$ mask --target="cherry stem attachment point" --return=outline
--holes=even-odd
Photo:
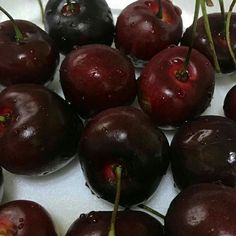
[[[66,1],[70,11],[73,12],[75,9],[74,4],[70,1],[72,0],[68,0]]]
[[[5,9],[0,6],[0,11],[1,11],[9,18],[13,25],[15,32],[15,37],[17,42],[20,42],[24,40],[24,37],[21,31],[17,25],[15,21],[12,17]]]
[[[41,0],[38,0],[38,1],[40,8],[42,21],[43,25],[45,22],[45,17],[44,8]]]
[[[2,123],[6,122],[6,118],[4,116],[0,116],[0,123]],[[0,236],[1,236],[1,235],[0,234]]]
[[[226,40],[230,54],[232,58],[235,68],[236,68],[236,59],[235,54],[233,50],[231,45],[230,32],[230,22],[234,6],[235,6],[236,2],[236,0],[233,0],[229,8],[229,10],[226,17],[226,30],[225,28],[226,34]]]
[[[164,18],[163,17],[163,9],[162,0],[158,0],[159,9],[157,14],[155,15],[160,19]]]
[[[216,52],[212,36],[211,32],[210,25],[207,13],[206,7],[205,0],[200,0],[204,23],[206,33],[209,43],[212,53],[215,69],[216,72],[220,73],[221,71],[218,60],[216,53]]]
[[[165,216],[157,211],[153,209],[152,208],[147,206],[143,204],[139,204],[138,207],[149,212],[150,213],[158,217],[159,217],[164,220],[165,218]]]
[[[121,192],[121,178],[122,172],[122,168],[119,164],[119,166],[116,166],[115,170],[116,178],[116,194],[115,199],[114,206],[112,214],[111,221],[110,229],[108,235],[109,236],[115,236],[115,224],[118,211],[120,198]]]

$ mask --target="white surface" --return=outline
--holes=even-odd
[[[5,188],[4,201],[9,201],[15,199],[31,199],[43,205],[50,213],[54,221],[60,236],[64,235],[70,224],[82,213],[86,213],[93,210],[111,210],[112,208],[110,204],[92,195],[90,191],[85,185],[85,181],[77,159],[64,169],[56,173],[46,177],[30,178],[23,177],[4,172],[5,182]],[[40,15],[40,11],[37,0],[0,0],[0,5],[6,9],[16,18],[30,20],[42,27]],[[164,177],[159,187],[153,197],[146,204],[165,214],[169,204],[178,191],[174,186],[171,174],[168,172]],[[236,75],[232,74],[225,77],[217,78],[216,83],[216,87],[214,97],[210,107],[206,110],[205,114],[218,114],[223,115],[222,105],[226,93],[235,83]],[[182,9],[182,14],[184,27],[188,26],[192,23],[193,7],[193,1],[183,0],[175,0],[174,3]],[[133,0],[125,0],[121,1],[115,0],[108,0],[108,4],[112,9],[115,20],[120,10]],[[60,87],[58,81],[58,72],[53,83],[50,87],[61,94]],[[7,18],[0,13],[0,22]],[[166,133],[170,142],[172,134],[172,132]],[[216,11],[218,6],[210,9],[210,11]],[[227,0],[226,5],[227,8],[231,1]]]

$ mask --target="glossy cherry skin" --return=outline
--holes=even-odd
[[[235,121],[236,121],[236,85],[232,87],[227,93],[224,100],[223,108],[225,116]]]
[[[168,0],[162,0],[163,13],[163,17],[159,18],[157,15],[159,11],[159,6],[158,1],[154,0],[140,0],[134,2],[129,5],[122,11],[118,17],[116,25],[115,42],[116,47],[125,53],[135,58],[146,60],[150,59],[158,52],[172,44],[178,44],[181,38],[182,32],[182,26],[181,11],[178,7],[174,6],[172,2]]]
[[[235,225],[236,213],[235,209],[236,205],[236,190],[233,188],[211,184],[201,184],[192,186],[184,190],[171,202],[165,218],[165,226],[166,236],[197,236],[201,235],[214,236],[219,236],[223,235],[232,236],[236,236],[236,223]]]
[[[68,104],[63,99],[53,92],[40,85],[26,84],[13,85],[8,87],[0,93],[0,116],[5,117],[5,122],[1,122],[0,137],[0,165],[12,173],[24,175],[41,175],[48,174],[64,166],[72,160],[77,151],[79,139],[82,128],[82,124],[78,117]]]
[[[17,42],[15,36],[15,32],[12,23],[9,21],[5,21],[0,23],[0,84],[6,86],[14,84],[23,83],[27,83],[44,84],[49,81],[52,80],[56,69],[59,62],[59,54],[52,41],[48,34],[44,31],[34,24],[30,22],[22,20],[15,20],[16,24],[20,29],[24,37],[23,41]]]
[[[181,189],[197,183],[214,182],[222,183],[222,184],[234,187],[236,186],[236,123],[235,123],[229,119],[219,116],[203,116],[193,121],[188,123],[178,129],[171,143],[171,163],[173,176],[176,183]]]
[[[144,212],[138,211],[132,211],[129,210],[125,211],[119,211],[116,219],[115,230],[115,236],[128,236],[132,235],[141,236],[164,236],[163,227],[160,222],[153,217]],[[87,214],[83,214],[71,225],[66,234],[66,236],[92,236],[96,235],[103,236],[107,236],[109,231],[112,212],[106,211],[102,211],[98,212],[91,212]]]
[[[138,86],[138,97],[139,103],[142,108],[151,118],[157,125],[165,127],[176,127],[182,124],[186,121],[194,118],[198,116],[207,108],[211,101],[213,95],[215,82],[215,75],[214,70],[209,61],[206,57],[195,50],[192,51],[186,77],[179,74],[183,69],[183,65],[188,48],[184,47],[171,47],[160,52],[146,65],[140,76]]]
[[[136,86],[135,73],[133,65],[124,55],[117,50],[104,45],[99,45],[95,44],[93,45],[88,45],[78,48],[67,55],[62,64],[60,70],[60,79],[63,91],[66,98],[69,101],[74,105],[81,116],[85,118],[93,115],[102,110],[112,107],[131,104],[136,96]]]
[[[92,191],[102,198],[114,203],[117,179],[115,173],[116,166],[121,165],[122,169],[121,186],[121,193],[120,204],[126,206],[139,203],[150,197],[156,189],[162,177],[165,173],[169,162],[169,144],[164,134],[157,128],[154,125],[146,115],[136,108],[130,107],[119,107],[107,109],[89,120],[81,137],[80,146],[80,155],[82,168],[88,184]]]
[[[17,200],[13,201],[0,205],[0,231],[1,235],[12,236],[57,236],[52,220],[48,212],[42,206],[35,202],[27,200]]]
[[[110,8],[105,0],[95,0],[83,1],[79,0],[71,1],[71,4],[68,4],[66,0],[48,0],[45,11],[45,27],[49,34],[55,42],[61,53],[65,54],[69,53],[72,49],[82,45],[88,44],[92,44],[96,43],[101,44],[111,45],[113,41],[114,29],[113,17]]]
[[[211,29],[214,44],[217,56],[220,66],[222,73],[228,73],[234,71],[235,67],[233,61],[229,52],[225,36],[224,30],[224,26],[221,13],[213,13],[208,15],[208,17]],[[203,17],[199,17],[197,24],[197,31],[194,40],[194,48],[206,56],[212,63],[214,65],[211,48],[206,34],[204,24]],[[230,30],[230,36],[232,48],[234,51],[236,48],[236,15],[234,12],[231,17]],[[192,27],[188,27],[184,33],[183,38],[181,44],[186,45],[190,45],[192,34]]]

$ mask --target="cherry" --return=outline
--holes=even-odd
[[[28,84],[20,84],[16,85],[12,85],[8,87],[0,93],[0,165],[12,173],[26,175],[40,175],[50,173],[64,166],[71,161],[77,150],[78,143],[82,127],[82,123],[68,104],[59,96],[51,91],[40,85]]]
[[[225,97],[223,107],[225,116],[235,121],[236,121],[236,85],[234,85],[227,93]]]
[[[66,98],[69,101],[76,107],[79,114],[85,118],[93,115],[104,109],[116,106],[125,105],[132,103],[136,95],[136,85],[134,68],[131,62],[121,53],[117,50],[104,45],[93,44],[95,45],[89,45],[83,46],[73,51],[65,57],[60,69],[60,79],[63,91]]]
[[[7,86],[19,83],[31,83],[44,84],[49,81],[52,80],[57,66],[59,62],[59,54],[54,45],[51,39],[47,33],[31,22],[23,20],[16,20],[14,21],[4,9],[0,8],[5,13],[10,17],[11,21],[5,21],[0,23],[0,84]]]
[[[0,235],[5,236],[30,236],[34,235],[35,236],[57,236],[52,220],[49,214],[42,206],[35,202],[27,200],[16,200],[5,203],[0,206]]]
[[[163,228],[160,222],[153,217],[144,212],[127,210],[128,211],[119,211],[116,221],[115,236],[128,236],[132,235],[141,236],[160,236],[164,235]],[[71,225],[66,234],[66,236],[92,236],[94,235],[107,236],[110,222],[111,215],[112,213],[108,211],[102,211],[98,212],[91,212],[87,214],[83,214]]]
[[[190,56],[190,60],[187,66],[185,66],[185,60],[188,50],[186,47],[181,46],[179,47],[171,47],[163,50],[150,60],[141,73],[138,84],[138,97],[139,103],[142,108],[158,126],[168,127],[170,126],[175,127],[180,125],[187,121],[199,116],[208,106],[210,104],[214,90],[215,78],[215,73],[213,68],[208,59],[197,51],[193,49]]]
[[[122,10],[117,20],[116,26],[115,43],[116,47],[125,53],[135,58],[146,60],[150,59],[158,52],[172,44],[178,44],[181,38],[182,32],[182,26],[181,11],[178,7],[174,6],[172,2],[168,0],[140,0],[132,3]]]
[[[67,0],[48,0],[45,11],[45,27],[49,34],[55,42],[61,53],[66,54],[70,52],[74,48],[86,44],[91,44],[95,43],[102,44],[111,45],[113,41],[114,27],[113,21],[113,17],[110,9],[105,0],[91,0],[87,1],[73,0],[75,1]]]
[[[216,52],[220,67],[222,73],[227,73],[231,72],[235,70],[235,66],[229,51],[226,39],[225,23],[225,19],[222,19],[222,13],[212,13],[207,15],[208,17],[215,47]],[[204,21],[203,17],[199,17],[197,24],[197,30],[196,34],[194,38],[194,43],[193,47],[206,56],[212,63],[214,65],[212,53],[209,42],[207,38],[205,29],[204,25]],[[229,27],[231,46],[234,51],[236,47],[236,15],[234,12],[231,17],[230,28]],[[191,31],[193,26],[189,26],[184,33],[181,43],[183,45],[189,45],[192,35]]]
[[[126,206],[136,204],[145,200],[151,196],[156,189],[162,177],[165,173],[168,166],[169,145],[167,140],[163,133],[156,127],[144,113],[137,109],[132,107],[119,107],[115,108],[111,108],[101,112],[89,120],[80,139],[79,151],[82,168],[89,186],[91,190],[104,199],[114,203],[116,191],[116,186],[117,180],[115,172],[117,166],[121,166],[122,170],[121,179],[121,183],[120,204]]]
[[[197,183],[214,182],[222,183],[223,184],[234,187],[236,186],[236,132],[236,124],[229,119],[219,116],[203,116],[195,120],[186,124],[178,129],[171,143],[171,166],[175,182],[181,189]]]
[[[170,204],[165,220],[165,227],[166,235],[171,236],[196,236],[203,235],[216,236],[223,235],[232,236],[236,235],[236,226],[235,222],[236,214],[235,210],[236,204],[236,190],[233,188],[211,184],[201,184],[192,186],[181,192]]]

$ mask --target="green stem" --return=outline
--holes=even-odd
[[[1,11],[9,18],[13,25],[15,32],[15,37],[17,42],[23,41],[24,39],[23,35],[21,31],[18,26],[17,26],[15,21],[12,17],[5,9],[0,6],[0,11]]]
[[[4,116],[0,116],[0,123],[2,123],[6,122],[6,118]]]
[[[115,169],[116,179],[117,183],[116,184],[116,193],[114,206],[111,219],[111,224],[110,229],[108,235],[109,236],[115,236],[115,223],[118,211],[119,204],[121,192],[121,182],[122,168],[121,166],[117,166]]]
[[[226,21],[226,40],[230,54],[232,58],[235,68],[236,68],[236,58],[233,50],[231,45],[230,32],[230,22],[234,6],[235,6],[236,2],[236,0],[233,0],[229,8],[229,10],[227,14]]]
[[[196,0],[195,5],[194,15],[192,27],[191,38],[192,36],[191,41],[190,46],[189,46],[187,54],[185,58],[184,64],[183,68],[184,66],[183,70],[186,71],[189,64],[191,53],[193,48],[194,40],[196,32],[198,16],[199,14],[200,4],[200,0]]]
[[[163,218],[161,219],[165,219],[165,216],[153,209],[143,204],[141,204],[137,206],[140,207],[140,208],[145,210],[157,216],[158,217]]]
[[[216,72],[220,73],[221,71],[218,60],[216,53],[214,44],[211,32],[209,21],[207,14],[206,6],[205,4],[205,0],[200,0],[201,2],[201,7],[203,15],[205,29],[209,43],[212,53],[214,64]]]
[[[222,23],[223,25],[222,26],[224,30],[223,31],[224,37],[226,35],[225,30],[226,32],[225,28],[226,30],[226,17],[224,4],[224,0],[219,0],[220,9],[221,11]]]
[[[159,10],[157,14],[155,15],[160,19],[164,18],[163,17],[163,11],[162,0],[158,0]]]
[[[44,8],[41,0],[38,0],[38,1],[40,8],[42,20],[43,25],[45,22],[45,17]]]

